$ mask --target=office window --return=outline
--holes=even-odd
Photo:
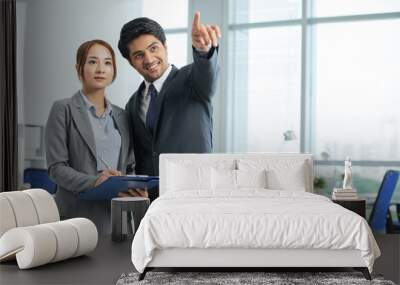
[[[245,20],[249,22],[260,21],[261,19],[274,20],[278,19],[283,20],[301,17],[301,1],[245,1],[233,0],[229,2],[231,14],[230,18],[233,23],[243,23],[230,25],[228,63],[228,82],[227,147],[228,151],[258,152],[266,151],[275,152],[300,151],[300,142],[299,138],[300,128],[301,69],[301,25],[291,25],[283,24],[270,26],[269,23],[261,23],[255,27],[243,26]]]
[[[270,1],[260,0],[250,0],[246,1],[240,0],[230,0],[229,3],[230,10],[229,17],[229,23],[232,24],[249,23],[253,23],[271,21],[295,19],[301,18],[301,0],[274,0]]]
[[[397,115],[398,111],[400,86],[398,82],[398,75],[400,41],[397,35],[400,30],[400,15],[386,14],[400,11],[400,3],[396,1],[361,1],[346,1],[346,5],[338,5],[333,8],[331,1],[313,1],[316,20],[312,28],[314,55],[311,59],[314,68],[310,82],[313,91],[310,95],[314,97],[315,111],[313,120],[314,146],[312,150],[316,159],[315,176],[326,181],[324,188],[315,190],[329,196],[333,187],[341,187],[344,157],[349,156],[354,160],[353,173],[353,184],[362,198],[366,198],[370,208],[374,201],[385,172],[389,169],[400,169],[400,120]],[[398,202],[400,198],[399,186],[391,199]],[[331,17],[328,23],[324,23],[324,16]],[[343,21],[339,16],[351,16]]]
[[[182,32],[184,33],[168,33],[166,34],[167,40],[167,49],[169,61],[172,65],[173,64],[178,67],[182,67],[188,63],[187,53],[188,47],[187,49],[188,41],[188,36],[186,32]]]
[[[143,10],[143,16],[156,20],[165,30],[166,34],[166,40],[169,62],[178,67],[182,67],[188,63],[188,30],[188,0],[172,0],[168,1],[162,0],[142,0]],[[173,6],[173,14],[165,12]]]
[[[333,187],[340,187],[344,168],[343,161],[347,155],[352,158],[354,184],[360,196],[373,202],[384,174],[389,168],[400,169],[400,118],[397,114],[400,103],[400,86],[398,78],[400,41],[400,1],[390,0],[374,1],[370,0],[264,1],[229,0],[228,64],[226,90],[227,102],[226,127],[226,151],[290,151],[313,152],[315,161],[315,177],[322,178],[324,182],[315,188],[317,192],[330,196]],[[393,200],[400,199],[398,189]],[[309,13],[303,16],[302,11]]]
[[[168,0],[168,3],[164,0],[142,0],[144,16],[155,20],[165,29],[170,29],[183,28],[187,27],[188,21],[188,0]],[[168,13],[168,9],[173,10],[173,13]]]
[[[300,27],[291,27],[266,28],[232,31],[229,35],[231,39],[230,47],[234,47],[229,55],[229,68],[235,71],[229,76],[230,87],[234,108],[232,116],[232,151],[300,151],[298,136],[300,129],[300,75],[301,63],[300,40],[301,34]]]
[[[315,1],[312,1],[314,9],[314,16],[317,17],[350,16],[351,15],[374,14],[381,13],[396,12],[400,12],[400,1],[396,0],[333,0],[319,0]]]
[[[352,167],[353,180],[353,185],[357,190],[359,196],[367,200],[368,211],[367,218],[374,202],[382,180],[384,175],[388,168],[383,166],[364,166],[356,165]],[[324,178],[325,187],[319,188],[314,185],[314,191],[318,193],[323,194],[330,197],[334,187],[341,188],[343,180],[342,176],[343,174],[343,165],[317,165],[314,169],[314,173],[315,177]],[[399,182],[393,195],[392,200],[394,202],[400,203],[400,184]]]
[[[322,159],[321,154],[328,154],[330,159],[342,161],[348,154],[355,160],[400,160],[400,120],[398,109],[400,105],[400,86],[398,78],[400,62],[400,38],[396,36],[400,30],[400,20],[367,21],[344,23],[322,24],[317,25],[315,30],[316,46],[316,69],[314,74],[316,101],[316,139],[315,152],[318,159]]]

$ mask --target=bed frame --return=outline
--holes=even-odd
[[[235,248],[217,249],[213,248],[207,249],[181,248],[170,248],[168,249],[159,249],[155,250],[153,258],[149,263],[143,272],[139,276],[139,280],[143,280],[147,272],[157,268],[227,268],[235,269],[233,271],[244,271],[256,268],[262,269],[263,268],[309,268],[310,270],[316,268],[352,268],[363,273],[364,277],[368,280],[372,279],[359,250],[340,250],[318,249],[261,249]],[[284,158],[302,159],[307,163],[306,174],[306,191],[313,192],[313,167],[311,154],[292,154],[255,153],[251,154],[204,154],[200,155],[192,154],[162,154],[160,158],[160,195],[165,194],[167,175],[166,166],[168,161],[175,160],[194,160],[199,159],[203,160],[226,159],[253,158]]]
[[[170,248],[172,249],[156,250],[152,260],[140,275],[139,280],[143,280],[147,272],[157,268],[231,268],[240,271],[246,271],[246,269],[263,268],[336,268],[348,267],[362,272],[367,281],[372,279],[359,250],[339,250],[305,249],[239,249],[235,248],[229,249],[195,249],[189,248],[185,249],[179,248]]]

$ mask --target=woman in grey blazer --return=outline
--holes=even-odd
[[[110,233],[110,201],[86,201],[79,199],[80,192],[89,190],[103,182],[110,176],[134,173],[134,157],[127,114],[120,108],[110,103],[107,99],[105,93],[106,87],[113,82],[116,76],[115,54],[110,45],[102,40],[92,40],[82,44],[77,51],[76,64],[77,73],[83,88],[70,98],[54,102],[47,122],[45,136],[47,165],[50,178],[58,185],[55,199],[62,217],[87,217],[93,221],[100,232]],[[146,196],[148,193],[138,190],[130,190],[131,195]]]

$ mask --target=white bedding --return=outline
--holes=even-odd
[[[372,271],[374,260],[381,254],[367,223],[362,217],[332,202],[327,198],[322,196],[304,192],[257,189],[242,189],[238,191],[221,190],[209,193],[196,191],[173,192],[164,194],[152,203],[141,223],[134,238],[132,246],[132,261],[136,269],[141,273],[152,259],[154,250],[169,248],[270,248],[279,249],[283,248],[296,249],[356,249],[360,251],[367,267]]]

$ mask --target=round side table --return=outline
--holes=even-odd
[[[111,199],[111,214],[112,236],[112,241],[121,241],[125,239],[126,235],[122,233],[122,226],[123,216],[124,212],[133,212],[133,217],[135,229],[133,230],[133,234],[135,233],[139,225],[141,220],[144,216],[149,206],[150,202],[149,198],[137,197],[120,197]]]

